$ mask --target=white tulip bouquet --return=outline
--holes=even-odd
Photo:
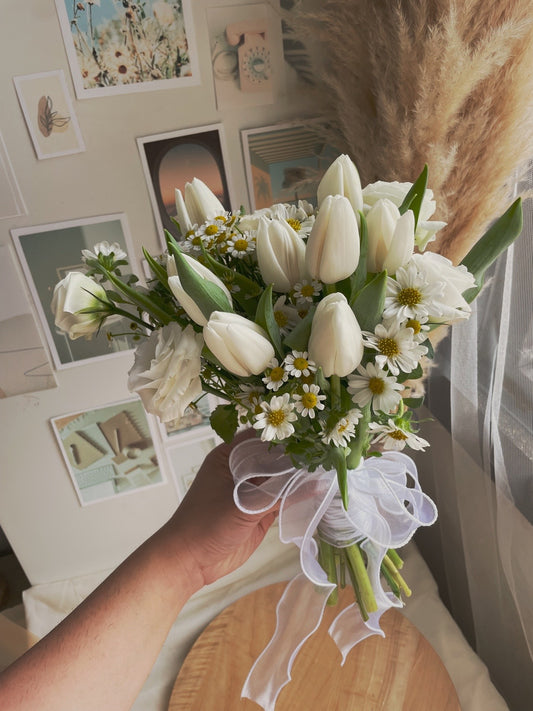
[[[426,248],[445,223],[430,220],[436,208],[425,168],[414,184],[377,182],[362,188],[356,166],[343,154],[330,166],[319,185],[316,208],[304,201],[294,205],[278,204],[251,214],[227,212],[208,188],[197,179],[176,194],[178,239],[167,233],[168,253],[156,258],[143,251],[154,275],[147,289],[120,273],[126,262],[115,246],[104,243],[85,253],[86,274],[66,276],[53,293],[56,323],[73,338],[93,334],[109,317],[128,316],[139,343],[129,378],[129,388],[140,395],[146,409],[164,421],[176,420],[208,392],[224,401],[211,413],[211,426],[227,442],[241,426],[255,428],[259,439],[233,459],[237,503],[245,510],[262,511],[281,498],[283,510],[300,512],[304,487],[313,482],[310,509],[301,532],[286,537],[301,546],[304,571],[315,587],[323,584],[326,600],[333,602],[348,573],[361,619],[371,627],[373,618],[411,592],[399,572],[402,562],[395,549],[409,540],[417,526],[434,522],[436,513],[433,503],[420,491],[413,462],[401,450],[423,450],[429,445],[419,434],[415,411],[423,402],[417,391],[426,361],[434,355],[430,337],[434,328],[469,317],[471,301],[480,291],[486,269],[521,231],[521,203],[518,199],[490,229],[459,266]],[[270,456],[277,465],[262,465]],[[262,476],[266,484],[257,486],[257,476]],[[256,700],[262,693],[248,689]]]

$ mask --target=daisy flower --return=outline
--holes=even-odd
[[[324,410],[324,405],[321,401],[326,399],[326,395],[319,394],[321,389],[316,385],[312,385],[304,384],[302,394],[294,394],[293,398],[295,402],[295,407],[298,413],[305,417],[306,416],[312,419],[315,418],[315,410]]]
[[[242,392],[236,395],[236,397],[242,404],[237,406],[246,410],[245,415],[249,409],[255,415],[259,414],[262,410],[260,405],[266,391],[262,386],[245,384],[240,384],[239,387]]]
[[[276,358],[274,358],[269,365],[270,370],[264,378],[262,379],[268,390],[277,391],[288,379],[288,372],[281,366]]]
[[[320,295],[322,287],[322,283],[317,280],[303,280],[294,285],[293,294],[297,302],[313,302],[313,298]]]
[[[399,392],[403,389],[403,385],[399,384],[396,379],[374,363],[368,363],[366,367],[360,365],[357,369],[358,375],[352,375],[348,377],[348,391],[352,396],[352,401],[361,407],[370,403],[374,412],[381,411],[388,413],[396,407],[401,401],[401,396]]]
[[[402,371],[406,373],[412,372],[417,366],[421,357],[427,353],[427,347],[421,345],[415,337],[412,329],[393,324],[387,327],[381,323],[376,326],[374,334],[364,331],[363,335],[364,345],[379,352],[375,358],[376,364],[382,369],[386,367],[396,376]]]
[[[313,226],[315,219],[313,212],[313,206],[309,203],[305,201],[299,201],[298,206],[290,204],[276,204],[271,207],[269,211],[270,218],[277,218],[286,221],[293,230],[302,237],[309,235]]]
[[[286,303],[286,296],[282,295],[277,300],[273,307],[274,317],[282,335],[286,335],[297,323],[299,319],[297,310],[292,306]]]
[[[233,257],[242,259],[248,254],[252,253],[255,249],[255,242],[252,236],[247,233],[235,233],[228,240],[228,250]]]
[[[391,450],[400,451],[407,445],[413,449],[422,451],[430,445],[426,440],[403,428],[390,417],[387,425],[383,425],[373,422],[369,423],[369,428],[374,435],[372,442],[374,444],[382,444],[384,450]]]
[[[316,364],[308,358],[308,353],[306,352],[293,351],[285,357],[284,363],[287,373],[296,378],[303,376],[309,376],[312,372],[316,372],[317,368]]]
[[[261,441],[283,440],[294,433],[294,426],[290,423],[297,419],[297,415],[294,411],[294,404],[290,402],[290,395],[286,393],[281,396],[273,396],[270,402],[261,402],[262,412],[255,416],[256,421],[253,426],[255,429],[262,430],[261,435]]]
[[[338,421],[334,427],[323,435],[322,440],[325,444],[332,444],[341,447],[346,447],[355,434],[355,426],[363,414],[357,409],[351,409],[346,415]]]
[[[396,271],[395,278],[388,277],[383,319],[394,319],[399,323],[409,319],[428,318],[429,314],[438,315],[442,313],[441,303],[444,291],[444,283],[440,281],[428,281],[418,269],[415,263],[411,261]]]
[[[203,251],[201,247],[203,243],[202,234],[197,230],[195,225],[193,228],[185,233],[183,240],[180,246],[182,247],[184,251],[199,254]]]

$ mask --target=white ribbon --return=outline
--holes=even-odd
[[[313,536],[320,525],[320,537],[339,548],[358,542],[367,555],[367,569],[378,607],[364,623],[356,603],[345,608],[336,618],[328,630],[342,654],[342,665],[350,650],[361,640],[373,634],[385,635],[379,625],[380,616],[391,607],[401,607],[402,603],[394,594],[383,590],[380,573],[382,561],[389,548],[400,548],[409,541],[419,526],[429,526],[437,519],[437,510],[431,499],[421,491],[414,461],[403,453],[391,452],[363,461],[357,469],[348,472],[348,511],[342,505],[335,470],[327,471],[320,467],[311,473],[304,469],[295,469],[281,447],[270,447],[258,439],[249,439],[240,443],[232,450],[229,461],[235,484],[234,499],[239,509],[248,513],[263,513],[281,500],[279,516],[280,540],[285,543],[294,543],[299,547],[302,572],[289,583],[277,605],[277,625],[272,639],[253,665],[245,682],[241,695],[254,701],[266,711],[273,711],[280,691],[291,679],[291,668],[299,650],[320,624],[328,597],[335,588],[318,562],[318,547]]]

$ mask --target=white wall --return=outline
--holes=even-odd
[[[159,241],[136,141],[139,136],[223,122],[229,157],[227,168],[238,204],[248,202],[240,135],[240,129],[263,126],[310,114],[294,80],[287,74],[288,83],[281,87],[276,104],[221,112],[216,111],[205,10],[209,6],[230,4],[205,0],[192,0],[202,84],[195,87],[125,94],[117,96],[76,100],[55,6],[54,0],[2,0],[0,11],[0,128],[28,209],[28,216],[0,220],[0,245],[11,244],[10,229],[111,213],[126,213],[138,259],[143,245],[155,252]],[[114,566],[171,514],[179,498],[170,475],[166,485],[81,508],[48,421],[52,417],[101,405],[128,397],[125,377],[133,356],[129,353],[100,362],[68,368],[56,373],[58,388],[0,400],[0,523],[32,584],[57,580]],[[38,161],[35,155],[14,88],[12,76],[64,69],[87,150],[83,153]],[[233,0],[232,5],[246,4]]]

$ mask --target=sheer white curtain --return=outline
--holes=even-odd
[[[468,322],[453,327],[450,340],[437,354],[437,367],[429,381],[429,407],[447,427],[436,421],[426,424],[426,433],[432,444],[431,453],[419,460],[428,489],[435,496],[440,512],[439,526],[429,539],[421,541],[421,547],[434,563],[443,595],[468,638],[488,667],[492,678],[512,711],[530,711],[533,707],[533,212],[530,200],[524,204],[525,220],[524,231],[513,247],[498,260]],[[449,384],[449,413],[444,406],[448,396],[442,383]]]

